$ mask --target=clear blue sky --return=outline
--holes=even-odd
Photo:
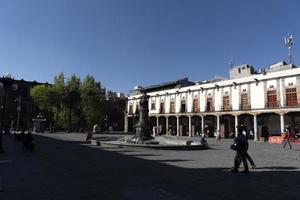
[[[228,77],[229,62],[231,58],[236,65],[247,63],[257,68],[261,68],[281,60],[287,60],[287,50],[284,45],[283,39],[289,31],[295,38],[293,49],[295,64],[300,63],[300,0],[282,0],[191,0],[0,0],[0,76],[10,71],[16,79],[35,80],[42,82],[53,82],[53,77],[60,72],[64,72],[67,77],[74,73],[82,78],[88,74],[92,75],[104,85],[107,89],[126,93],[136,85],[145,86],[178,79],[186,76],[193,81],[209,79],[216,75]]]

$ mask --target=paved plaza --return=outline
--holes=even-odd
[[[55,200],[66,199],[74,200],[115,199],[137,200],[152,199],[249,199],[300,199],[300,145],[293,145],[294,151],[283,150],[282,145],[278,145],[251,141],[249,152],[256,163],[257,169],[250,170],[250,174],[234,173],[228,172],[233,164],[234,152],[228,148],[233,140],[225,140],[217,141],[213,139],[208,140],[211,148],[206,150],[187,151],[161,150],[137,148],[127,148],[93,146],[84,142],[85,134],[59,134],[44,134],[34,135],[36,146],[36,151],[32,153],[21,151],[21,144],[15,142],[13,136],[4,136],[5,154],[0,154],[0,177],[4,191],[0,193],[0,200],[44,200],[51,199]],[[110,135],[118,138],[121,135]],[[102,138],[107,135],[98,135]]]

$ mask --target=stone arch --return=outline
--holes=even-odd
[[[253,115],[246,113],[247,114],[242,114],[238,116],[238,125],[241,126],[241,125],[246,126],[246,128],[247,132],[248,132],[252,131],[252,133],[254,128],[253,119]]]
[[[229,114],[225,114],[220,116],[220,128],[221,138],[230,138],[234,137],[235,133],[235,117],[233,115]]]
[[[149,119],[149,124],[152,134],[153,134],[154,127],[155,129],[157,125],[157,118],[155,116],[151,116]]]
[[[280,119],[280,115],[276,113],[262,113],[257,116],[257,117],[258,137],[263,137],[263,138],[267,137],[271,135],[279,135],[281,134]]]
[[[182,136],[188,136],[189,128],[189,118],[186,116],[180,116],[179,121],[179,135]]]
[[[171,136],[172,135],[176,135],[177,133],[177,118],[175,116],[171,116],[169,117],[168,118],[168,124]]]
[[[191,136],[194,136],[198,134],[196,133],[200,134],[202,130],[201,131],[202,124],[202,120],[200,116],[194,115],[196,116],[192,116],[191,118],[192,122],[191,121],[192,125]]]
[[[133,117],[128,117],[128,132],[134,132],[134,131],[133,128],[134,130]]]
[[[204,116],[204,135],[205,133],[207,137],[214,137],[214,133],[216,130],[216,126],[217,120],[216,116],[212,115],[208,115]]]
[[[291,130],[291,133],[294,134],[299,134],[300,130],[300,112],[288,112],[288,113],[284,115],[285,119],[284,122],[285,120],[285,126],[289,126]]]
[[[162,134],[166,134],[166,117],[162,116],[160,116],[159,119],[159,128],[158,133],[162,135]]]

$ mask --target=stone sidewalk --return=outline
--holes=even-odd
[[[281,145],[275,145],[264,143],[250,142],[249,152],[257,165],[257,169],[253,170],[247,175],[241,173],[233,174],[228,171],[233,162],[234,152],[229,149],[232,140],[226,140],[216,141],[209,138],[210,150],[183,151],[124,148],[107,148],[94,146],[84,143],[85,135],[81,134],[40,134],[34,136],[37,147],[36,152],[30,153],[21,152],[21,145],[15,142],[11,136],[4,136],[5,154],[0,154],[0,161],[12,161],[0,164],[0,176],[3,182],[4,192],[0,192],[0,200],[6,200],[75,199],[174,199],[287,199],[299,199],[300,157],[300,145],[294,145],[294,151],[283,150]]]

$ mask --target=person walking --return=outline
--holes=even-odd
[[[236,154],[234,160],[234,169],[233,167],[232,172],[238,172],[239,167],[242,161],[243,162],[244,168],[243,174],[244,173],[249,173],[249,169],[246,157],[246,136],[240,132],[239,132],[237,137],[234,140],[234,141],[236,148]]]
[[[288,129],[286,129],[288,128],[284,129],[283,135],[284,143],[284,150],[286,146],[286,144],[289,144],[290,150],[291,151],[292,151],[292,147],[290,141],[289,142],[291,135]]]
[[[245,148],[246,154],[246,158],[249,162],[251,166],[252,169],[255,169],[256,167],[256,166],[253,160],[249,154],[248,155],[249,144],[248,140],[249,138],[249,134],[246,133],[245,137],[246,135],[246,145],[245,143],[246,147],[245,146],[246,150]]]

